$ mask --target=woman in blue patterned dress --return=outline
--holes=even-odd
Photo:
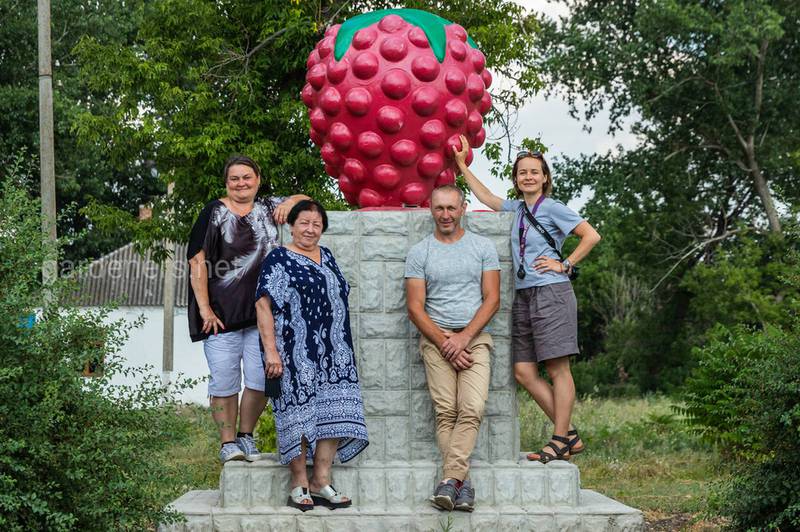
[[[332,508],[348,507],[352,501],[330,486],[330,469],[336,454],[342,463],[349,461],[369,445],[351,335],[348,305],[349,286],[338,267],[330,250],[317,244],[327,227],[327,216],[323,207],[313,200],[302,200],[294,206],[286,218],[291,228],[292,244],[272,250],[263,263],[256,293],[258,325],[263,346],[267,378],[281,377],[281,396],[273,400],[280,458],[282,463],[289,465],[292,477],[288,504],[305,511],[319,504]],[[307,479],[306,458],[314,458],[313,476]]]

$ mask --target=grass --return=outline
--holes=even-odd
[[[186,417],[191,421],[192,431],[188,439],[188,443],[176,446],[167,453],[166,459],[171,468],[178,472],[182,478],[182,491],[176,493],[173,499],[191,490],[204,489],[215,489],[219,487],[219,478],[221,470],[221,465],[218,458],[219,446],[219,435],[211,415],[209,408],[193,405],[185,406],[179,414]]]
[[[675,402],[665,396],[649,396],[639,398],[615,399],[587,398],[576,403],[573,419],[587,447],[585,452],[573,460],[580,467],[582,487],[595,490],[643,511],[650,522],[673,519],[679,515],[684,523],[673,528],[718,529],[718,523],[703,520],[706,501],[714,482],[724,477],[719,455],[688,430],[680,417],[671,410]],[[552,425],[526,393],[520,392],[521,443],[524,450],[538,450],[552,434]]]
[[[706,500],[713,482],[723,477],[720,459],[716,452],[687,431],[680,417],[672,411],[673,400],[662,396],[649,396],[641,398],[609,399],[587,398],[576,403],[574,420],[588,449],[573,461],[580,467],[582,487],[595,490],[643,511],[652,530],[705,530],[718,528],[719,523],[703,520]],[[220,466],[217,456],[219,446],[217,432],[208,408],[193,406],[184,409],[180,414],[191,418],[193,431],[188,443],[174,448],[167,454],[174,471],[181,475],[182,491],[174,494],[173,499],[192,489],[213,489],[218,487]],[[526,393],[520,392],[519,396],[522,449],[537,450],[548,440],[553,427]]]
[[[177,445],[166,453],[167,462],[182,478],[183,491],[176,493],[173,499],[192,489],[218,489],[220,473],[222,468],[218,458],[219,446],[219,437],[217,428],[211,416],[211,408],[194,405],[186,405],[179,413],[190,421],[192,429],[186,444]],[[264,452],[276,452],[276,440],[274,432],[274,423],[269,406],[259,421],[256,432],[259,448]]]

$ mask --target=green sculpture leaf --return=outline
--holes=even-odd
[[[446,39],[445,26],[453,24],[453,22],[431,13],[415,9],[387,9],[367,13],[351,18],[344,22],[338,32],[335,43],[334,56],[337,61],[341,59],[349,48],[355,33],[359,30],[377,23],[386,16],[392,14],[397,15],[407,22],[422,29],[425,34],[438,61],[443,62],[446,50]],[[475,42],[468,37],[467,42],[473,48],[477,48]]]

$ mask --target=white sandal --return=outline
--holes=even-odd
[[[298,486],[291,490],[290,494],[287,500],[287,505],[293,507],[297,508],[304,512],[315,508],[313,503],[302,502],[308,500],[313,500],[309,493],[308,487]]]
[[[341,494],[335,490],[332,485],[325,485],[317,492],[311,492],[311,497],[315,504],[319,504],[327,507],[331,509],[343,508],[351,506],[352,500]]]

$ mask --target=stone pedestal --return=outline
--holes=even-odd
[[[289,489],[289,471],[271,455],[256,463],[230,462],[222,470],[219,491],[191,491],[172,504],[187,517],[187,522],[164,530],[256,530],[305,531],[442,530],[449,515],[433,508],[427,500],[441,475],[438,449],[435,442],[433,413],[418,345],[419,334],[405,312],[404,263],[408,249],[434,230],[428,210],[409,211],[329,212],[329,227],[320,244],[330,248],[352,288],[350,296],[351,323],[371,445],[353,462],[334,465],[333,484],[353,499],[353,508],[332,511],[322,508],[304,513],[285,505]],[[451,512],[454,530],[643,530],[643,515],[638,511],[589,490],[581,490],[578,468],[566,462],[530,463],[520,453],[519,422],[510,355],[510,310],[513,294],[513,285],[509,238],[512,213],[469,213],[462,221],[462,226],[494,241],[502,264],[501,306],[488,328],[495,341],[489,397],[470,471],[476,491],[475,513]]]

